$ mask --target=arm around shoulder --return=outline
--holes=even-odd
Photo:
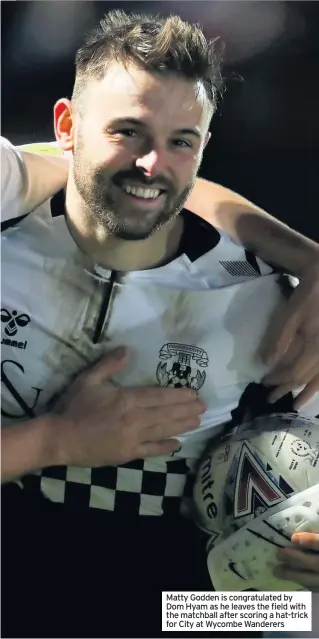
[[[290,274],[303,277],[315,264],[319,264],[319,244],[292,229],[240,195],[222,186],[199,177],[186,203],[188,209],[228,235],[254,253],[267,263],[276,266]]]

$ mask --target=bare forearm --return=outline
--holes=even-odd
[[[236,220],[234,224],[234,230],[237,235],[240,242],[267,263],[276,266],[289,273],[298,277],[302,277],[315,264],[319,264],[319,244],[297,232],[260,209],[256,207],[250,210],[246,210],[236,214]]]
[[[188,209],[205,219],[214,226],[220,229],[252,251],[267,263],[278,266],[289,273],[300,277],[311,268],[314,263],[319,263],[319,244],[293,230],[241,196],[219,185],[199,178],[186,204]]]
[[[58,452],[56,448],[54,433],[54,422],[49,415],[22,423],[8,426],[2,428],[1,437],[1,482],[4,483],[18,478],[36,470],[58,464]]]

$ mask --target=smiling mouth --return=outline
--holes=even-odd
[[[140,200],[151,201],[157,200],[166,190],[156,187],[151,187],[132,184],[124,183],[116,185],[126,194]]]

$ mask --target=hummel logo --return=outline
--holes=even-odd
[[[1,321],[7,325],[5,328],[5,333],[10,337],[16,335],[18,331],[18,327],[25,327],[30,321],[30,317],[26,314],[22,314],[18,315],[18,312],[14,310],[11,313],[5,309],[1,309]]]
[[[23,327],[27,326],[30,321],[30,317],[24,313],[18,315],[18,312],[14,310],[15,311],[10,312],[3,308],[1,311],[1,321],[6,324],[5,330],[5,334],[11,337],[17,334],[18,330],[18,327]],[[12,347],[22,349],[26,349],[27,341],[23,342],[6,338],[1,339],[1,344]]]

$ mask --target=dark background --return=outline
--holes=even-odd
[[[2,2],[2,134],[16,144],[53,140],[52,108],[55,101],[63,95],[70,97],[74,78],[74,54],[85,33],[111,8],[120,7],[124,9],[166,13],[175,12],[192,22],[199,21],[209,37],[220,37],[225,44],[224,71],[226,90],[212,125],[212,140],[206,153],[200,174],[239,192],[297,230],[319,241],[319,6],[316,2],[237,1],[157,2],[74,2],[52,1]]]

